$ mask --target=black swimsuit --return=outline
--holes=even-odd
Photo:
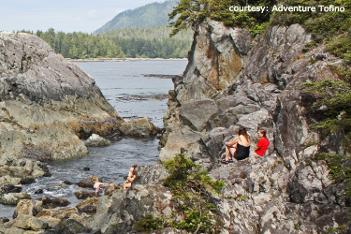
[[[245,147],[245,146],[239,144],[239,143],[237,144],[236,157],[234,157],[238,160],[242,160],[248,158],[250,153],[250,146]]]

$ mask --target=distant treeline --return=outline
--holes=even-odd
[[[61,54],[67,58],[79,59],[90,58],[119,58],[128,57],[135,58],[139,57],[154,58],[158,57],[163,58],[181,58],[186,57],[191,45],[192,35],[190,31],[183,32],[173,37],[169,37],[170,29],[166,27],[158,27],[160,28],[142,29],[124,29],[97,35],[79,32],[67,33],[61,32],[57,32],[53,29],[48,29],[46,32],[40,31],[35,32],[21,31],[34,34],[46,41],[56,52]]]

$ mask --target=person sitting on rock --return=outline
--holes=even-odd
[[[248,157],[249,157],[250,151],[250,143],[251,145],[250,137],[245,128],[240,128],[236,137],[225,143],[226,146],[225,159],[221,162],[226,164],[230,162],[233,162],[233,157],[237,159],[238,160],[242,160]]]
[[[263,158],[268,148],[270,143],[266,136],[266,130],[262,129],[259,129],[257,133],[259,137],[259,140],[256,146],[255,152],[255,156],[261,158]]]
[[[129,170],[127,179],[124,183],[123,186],[124,190],[126,190],[131,187],[132,183],[133,183],[137,176],[137,169],[136,171],[137,166],[135,163]]]
[[[99,182],[99,178],[97,176],[93,176],[92,179],[94,182],[93,188],[95,189],[95,195],[98,196],[103,190],[103,189],[106,185],[105,183]]]

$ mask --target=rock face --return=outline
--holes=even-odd
[[[161,141],[160,159],[165,161],[181,151],[209,169],[213,177],[227,181],[220,207],[224,222],[223,233],[321,233],[331,228],[347,224],[346,219],[342,218],[347,212],[347,206],[341,185],[330,180],[329,170],[325,162],[316,160],[315,156],[321,146],[328,147],[328,142],[322,142],[319,135],[310,128],[311,118],[306,111],[308,100],[304,99],[301,87],[304,82],[337,77],[329,67],[333,64],[339,64],[341,60],[325,53],[322,45],[307,52],[303,49],[312,39],[299,24],[295,24],[288,27],[275,26],[267,30],[265,34],[252,41],[248,33],[241,29],[227,28],[220,23],[208,20],[201,24],[195,34],[192,50],[189,56],[189,63],[183,77],[173,80],[175,87],[169,94],[168,113],[165,118],[165,133]],[[257,128],[265,128],[268,132],[268,138],[271,144],[264,159],[249,158],[248,160],[228,165],[218,165],[217,160],[224,151],[223,144],[235,134],[240,126],[247,128],[252,138],[252,151],[258,139],[256,134]],[[327,54],[323,60],[316,60],[314,55],[322,53]]]
[[[122,121],[111,106],[102,95],[94,80],[75,65],[66,61],[62,56],[58,55],[43,41],[35,36],[22,33],[10,34],[1,32],[0,37],[0,139],[1,144],[0,159],[4,155],[11,155],[11,157],[27,157],[41,160],[64,159],[83,156],[87,154],[87,149],[81,139],[94,133],[104,136],[114,133]]]

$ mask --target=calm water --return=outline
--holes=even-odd
[[[155,77],[144,77],[143,74],[181,75],[185,68],[187,61],[183,60],[165,60],[163,61],[132,61],[110,62],[95,62],[79,63],[80,67],[89,74],[96,79],[97,84],[101,89],[103,93],[108,100],[115,108],[122,117],[141,116],[148,116],[158,126],[162,126],[162,118],[167,109],[167,104],[166,95],[170,89],[174,89],[171,79],[162,79]],[[160,100],[160,96],[165,98]]]
[[[115,108],[122,117],[141,116],[148,116],[157,126],[162,127],[162,118],[167,109],[167,102],[166,95],[173,85],[170,79],[163,79],[156,77],[143,77],[146,74],[180,75],[185,68],[187,61],[181,60],[169,60],[165,61],[132,61],[110,62],[84,62],[77,64],[92,77],[93,77],[107,99]],[[137,163],[139,165],[152,164],[158,160],[158,139],[141,140],[126,138],[107,147],[89,149],[89,156],[81,159],[50,163],[49,168],[53,176],[46,178],[39,178],[36,183],[26,186],[23,190],[30,193],[33,198],[38,198],[44,195],[35,195],[34,192],[39,189],[43,189],[45,195],[66,197],[71,201],[73,206],[77,201],[72,193],[79,188],[75,185],[66,185],[62,183],[65,180],[76,182],[91,175],[96,175],[103,178],[104,181],[113,181],[119,183],[123,181],[123,177],[127,174],[130,165]],[[15,208],[11,207],[0,206],[0,216],[11,216]],[[90,171],[84,171],[83,167],[89,167]]]

